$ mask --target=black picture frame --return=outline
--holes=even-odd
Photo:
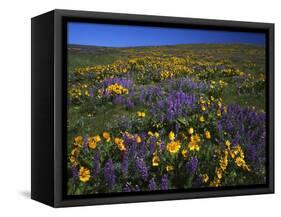
[[[63,10],[54,10],[45,14],[32,18],[31,42],[32,50],[32,65],[31,63],[32,85],[31,89],[32,95],[32,102],[31,106],[32,119],[31,170],[32,174],[31,181],[31,198],[54,207],[58,207],[120,203],[154,201],[197,198],[230,196],[260,194],[274,193],[274,24],[266,23],[244,22],[171,17],[92,12]],[[260,186],[246,186],[227,188],[186,191],[181,190],[164,192],[162,191],[149,193],[145,192],[141,193],[120,194],[95,196],[78,196],[72,197],[66,196],[65,192],[66,184],[65,180],[66,148],[66,92],[67,81],[66,76],[67,57],[66,46],[66,23],[69,21],[128,24],[129,25],[156,26],[182,27],[252,32],[262,32],[266,34],[266,91],[267,139],[267,184]]]

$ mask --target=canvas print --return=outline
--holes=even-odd
[[[230,187],[262,185],[266,183],[266,110],[265,106],[266,96],[266,39],[263,33],[164,27],[74,22],[68,22],[67,27],[67,163],[67,195],[94,195],[126,192],[148,192],[201,189],[217,189]]]

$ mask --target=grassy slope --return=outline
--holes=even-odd
[[[96,47],[73,45],[70,46],[68,58],[69,65],[68,66],[68,72],[71,73],[76,67],[80,67],[92,65],[97,65],[110,64],[119,59],[127,58],[131,56],[142,56],[153,51],[155,53],[160,56],[177,56],[181,57],[187,54],[193,54],[198,57],[206,58],[205,54],[207,51],[219,59],[226,57],[232,61],[235,65],[243,71],[244,67],[242,63],[249,60],[255,62],[259,68],[263,68],[264,64],[264,60],[261,55],[256,55],[261,53],[262,47],[247,45],[218,45],[212,44],[210,45],[180,45],[172,46],[150,47],[124,48],[114,48]],[[114,114],[122,113],[126,116],[126,112],[114,107],[110,108],[108,107],[100,114],[93,117],[89,116],[89,112],[80,107],[71,107],[69,113],[69,123],[73,123],[76,129],[80,129],[79,133],[85,133],[89,132],[100,133],[105,129],[107,124],[114,120]],[[251,105],[264,110],[264,100],[262,96],[254,98],[250,98],[247,96],[238,96],[236,93],[234,84],[229,83],[228,88],[224,91],[223,100],[226,104],[235,103],[242,105]],[[249,51],[250,48],[250,56],[245,57],[245,50]],[[71,137],[79,132],[68,132]]]

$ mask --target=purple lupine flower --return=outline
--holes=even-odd
[[[90,95],[93,99],[94,95],[94,91],[91,87],[90,91]]]
[[[157,103],[155,103],[150,106],[150,109],[151,115],[152,113],[156,120],[160,121],[172,121],[177,118],[179,117],[188,115],[189,112],[197,106],[197,99],[195,95],[193,94],[189,94],[185,93],[182,91],[172,91],[172,92],[158,100]],[[163,113],[165,114],[163,117]]]
[[[160,146],[160,150],[163,151],[166,149],[166,146],[164,142],[161,142]]]
[[[136,185],[134,190],[137,192],[141,191],[140,187],[137,185]]]
[[[150,139],[149,144],[150,142],[150,155],[151,155],[155,152],[156,146],[156,137],[154,136],[153,135]]]
[[[88,136],[87,134],[84,138],[83,143],[83,147],[86,148],[88,147]]]
[[[188,172],[193,173],[197,170],[198,164],[198,159],[196,157],[192,157],[186,164],[186,168]]]
[[[100,168],[100,156],[98,152],[96,152],[92,160],[93,160],[92,163],[93,161],[92,174],[95,176],[97,176],[99,172]]]
[[[126,184],[122,189],[123,192],[131,192],[131,191],[130,187]]]
[[[128,171],[128,152],[125,152],[123,155],[121,166],[121,170],[124,176],[125,175],[126,175]]]
[[[161,190],[168,190],[169,180],[168,179],[168,175],[166,174],[162,176],[161,183]]]
[[[79,171],[78,171],[77,167],[73,166],[71,167],[72,175],[72,176],[75,180],[78,179],[79,175]]]
[[[228,111],[220,121],[221,125],[226,129],[232,129],[228,132],[231,137],[231,144],[235,146],[239,144],[243,147],[242,148],[246,153],[246,157],[248,162],[253,170],[257,171],[260,169],[265,167],[266,161],[265,157],[266,145],[266,140],[265,142],[266,134],[265,113],[261,112],[257,112],[253,109],[245,107],[241,107],[240,105],[228,105]]]
[[[111,189],[114,187],[115,183],[115,179],[116,179],[115,175],[115,171],[113,163],[111,159],[110,159],[106,161],[104,168],[104,177],[107,184]]]
[[[154,180],[155,179],[151,179],[149,182],[148,187],[150,191],[157,190],[157,186]]]
[[[138,157],[137,157],[135,161],[135,165],[137,170],[144,181],[146,181],[148,177],[148,171],[145,163],[144,160]]]

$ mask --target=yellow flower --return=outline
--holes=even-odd
[[[210,97],[212,102],[213,101],[214,101],[215,98],[213,96]]]
[[[141,143],[141,141],[142,141],[140,136],[137,136],[136,141],[137,143]]]
[[[188,131],[189,134],[193,134],[194,132],[194,130],[191,126]]]
[[[167,144],[166,148],[170,153],[174,154],[178,152],[181,146],[180,142],[178,141],[171,141],[171,142]]]
[[[174,141],[175,139],[175,133],[171,131],[168,136],[171,141]]]
[[[217,112],[217,116],[220,117],[221,117],[221,111],[219,109]]]
[[[96,142],[100,142],[101,140],[100,136],[98,135],[97,135],[93,137],[94,141]]]
[[[200,142],[201,140],[200,136],[197,134],[193,135],[190,137],[191,142]]]
[[[201,106],[201,110],[204,111],[206,111],[206,107],[205,106]]]
[[[237,157],[235,160],[235,162],[238,167],[242,167],[245,163],[244,159],[240,157]]]
[[[167,165],[166,167],[166,171],[169,172],[174,170],[174,167],[171,165]]]
[[[159,137],[159,133],[157,132],[155,132],[154,135],[157,140]]]
[[[225,145],[226,145],[228,150],[230,150],[230,148],[231,144],[229,140],[227,140],[225,141]]]
[[[223,171],[226,170],[226,169],[228,165],[228,159],[226,154],[220,161],[220,167]]]
[[[211,135],[209,131],[205,131],[205,136],[207,139],[211,139]]]
[[[85,96],[90,96],[89,91],[87,89],[85,92]]]
[[[159,166],[160,160],[160,158],[156,155],[154,155],[152,159],[152,165],[155,166]]]
[[[216,170],[216,175],[218,179],[222,179],[223,172],[222,169],[218,168]]]
[[[190,151],[199,151],[200,149],[200,148],[197,142],[195,141],[191,141],[188,143],[188,147]]]
[[[106,93],[107,92],[119,95],[123,94],[127,94],[129,93],[128,89],[123,87],[124,86],[117,84],[119,83],[117,83],[109,85],[106,89]]]
[[[126,150],[126,148],[123,142],[125,142],[120,138],[116,137],[114,140],[115,143],[119,149],[119,150],[124,151]]]
[[[107,141],[105,142],[109,142],[111,139],[110,134],[107,132],[103,132],[103,138]]]
[[[76,138],[75,136],[74,142],[75,140],[75,145],[80,146],[84,145],[83,144],[83,137],[81,136],[77,136]]]
[[[209,180],[209,176],[207,174],[203,174],[202,177],[202,179],[203,183],[207,183]]]
[[[202,124],[205,120],[204,116],[200,116],[199,119],[199,120]]]
[[[155,135],[152,133],[154,132],[149,131],[148,130],[148,135],[151,136]]]
[[[94,138],[95,137],[89,137],[88,140],[88,147],[92,149],[95,149],[97,145],[97,143]]]
[[[146,112],[142,112],[138,111],[137,114],[138,117],[144,118],[146,114],[144,113]]]
[[[85,183],[85,182],[89,181],[90,177],[90,170],[82,166],[79,170],[79,177],[80,181]]]
[[[181,152],[183,157],[186,158],[187,158],[188,154],[188,153],[187,149],[183,149],[182,152]]]
[[[69,158],[70,161],[73,166],[76,166],[78,164],[77,160],[75,156],[71,155]]]
[[[71,152],[71,155],[77,156],[79,154],[80,150],[77,146],[76,148],[73,148]]]

